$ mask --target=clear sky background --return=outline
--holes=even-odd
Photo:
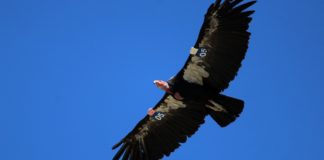
[[[205,12],[212,0],[61,0],[50,1],[38,0],[1,0],[0,8],[0,160],[104,160],[111,159],[115,152],[111,150],[111,146],[129,132],[140,119],[145,116],[147,108],[154,106],[164,94],[151,83],[155,79],[167,79],[177,72],[184,64],[190,48],[195,42]],[[323,160],[324,138],[324,70],[324,2],[320,0],[260,0],[253,8],[256,12],[250,28],[252,35],[248,52],[238,76],[225,94],[245,100],[246,104],[243,114],[236,122],[226,128],[220,128],[209,117],[197,133],[171,155],[167,160],[211,160],[215,159],[226,160]]]

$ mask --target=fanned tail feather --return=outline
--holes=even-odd
[[[222,127],[224,127],[228,125],[232,122],[236,120],[236,119],[243,110],[244,106],[244,101],[231,97],[220,94],[219,94],[211,100],[210,99],[207,105],[206,103],[206,107],[209,115]]]

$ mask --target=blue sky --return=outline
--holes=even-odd
[[[212,0],[145,0],[141,1],[91,0],[22,1],[16,0],[4,1],[0,2],[0,130],[0,160],[102,160],[111,159],[115,151],[111,151],[111,146],[131,130],[134,126],[146,113],[147,108],[154,106],[163,94],[151,82],[155,79],[168,79],[182,67],[190,48],[195,42],[205,12]],[[245,100],[246,104],[243,114],[236,122],[226,128],[220,128],[209,117],[199,131],[167,159],[174,160],[184,159],[189,160],[203,159],[242,160],[260,159],[265,160],[285,160],[289,159],[302,160],[324,160],[323,150],[324,146],[324,97],[323,93],[324,71],[324,26],[323,1],[315,0],[304,1],[300,0],[272,1],[261,0],[253,7],[256,11],[250,30],[252,35],[247,56],[237,77],[225,94]]]

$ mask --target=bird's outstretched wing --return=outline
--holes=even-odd
[[[245,56],[247,50],[250,33],[248,32],[249,24],[252,18],[250,16],[255,12],[252,10],[245,10],[257,1],[248,2],[240,5],[243,0],[225,0],[222,4],[220,0],[218,0],[210,6],[207,12],[196,43],[190,52],[190,54],[182,70],[177,74],[176,78],[182,78],[190,83],[201,85],[205,83],[212,87],[217,93],[227,88],[229,84],[235,77],[241,65],[241,63]]]
[[[113,159],[117,160],[122,157],[128,160],[156,160],[161,158],[165,155],[168,155],[181,145],[179,143],[184,143],[188,137],[194,134],[202,123],[204,123],[204,119],[206,115],[206,109],[200,104],[195,102],[185,101],[181,101],[174,99],[170,94],[166,94],[154,108],[155,113],[151,116],[147,116],[139,122],[133,130],[118,143],[112,147],[114,149],[121,146]]]

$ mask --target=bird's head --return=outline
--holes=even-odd
[[[168,83],[162,80],[154,80],[153,83],[159,88],[164,91],[169,92],[170,92],[170,87]]]

